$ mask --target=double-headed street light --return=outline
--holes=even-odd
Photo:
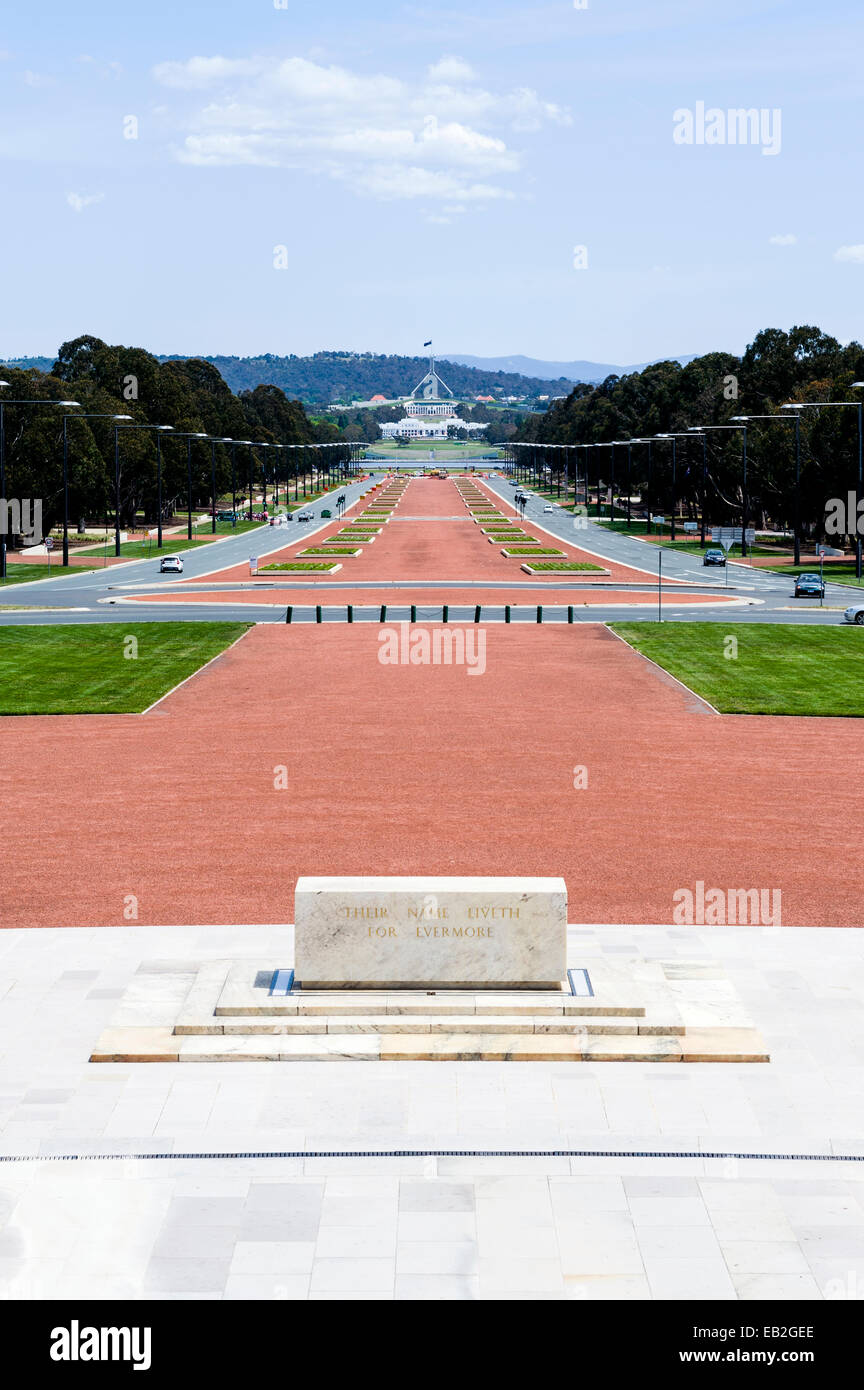
[[[191,452],[193,439],[204,440],[210,438],[206,432],[177,432],[177,437],[186,437],[187,441],[187,539],[191,542],[193,538],[192,517],[192,475]]]
[[[801,465],[801,441],[800,430],[801,416],[795,407],[796,413],[789,415],[751,415],[730,417],[733,422],[746,423],[753,420],[787,423],[795,423],[796,458],[794,519],[793,528],[794,562],[797,566],[800,561],[800,487]]]
[[[69,490],[68,467],[68,434],[67,423],[69,419],[110,419],[115,421],[132,420],[132,416],[125,414],[111,414],[107,413],[77,414],[71,415],[64,414],[63,419],[63,527],[62,554],[62,565],[67,568],[69,564],[68,530],[69,522]]]
[[[157,450],[157,548],[162,548],[162,476],[161,437],[162,433],[173,432],[173,427],[165,425],[121,425],[115,423],[114,453],[115,471],[115,557],[121,556],[120,527],[120,478],[119,455],[119,430],[135,430],[152,431],[156,432]],[[132,418],[127,416],[116,416],[116,420]]]
[[[232,473],[232,528],[236,527],[236,446],[238,441],[226,437],[221,440],[222,443],[231,446]]]
[[[18,405],[52,407],[77,407],[79,402],[72,400],[55,401],[42,399],[30,400],[10,400],[0,397],[0,500],[5,504],[6,499],[5,474],[5,405]],[[7,520],[3,517],[3,528],[0,532],[0,581],[5,581],[7,572],[7,543],[5,525]],[[10,383],[0,380],[0,389],[8,387]]]
[[[676,539],[677,485],[677,439],[692,437],[692,429],[685,432],[660,432],[654,437],[659,440],[670,440],[672,444],[672,499],[671,514],[670,543],[674,543]]]
[[[742,522],[741,554],[742,558],[746,557],[747,553],[746,535],[749,505],[747,470],[748,464],[747,441],[747,430],[746,417],[733,417],[737,420],[745,422],[722,425],[707,425],[690,427],[689,434],[704,433],[708,431],[739,430],[742,432]]]
[[[862,540],[858,530],[857,506],[860,501],[864,479],[864,421],[861,401],[833,401],[829,402],[813,402],[787,403],[781,406],[781,410],[790,410],[818,409],[834,407],[853,407],[857,410],[858,438],[856,507],[856,515],[854,521],[856,552],[856,578],[862,579]],[[852,389],[864,389],[864,380],[851,383]]]

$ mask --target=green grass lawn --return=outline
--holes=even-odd
[[[274,571],[302,572],[321,572],[328,573],[332,571],[336,562],[334,561],[297,560],[288,562],[271,564],[260,567],[259,573]]]
[[[612,623],[611,628],[644,655],[653,660],[724,713],[842,716],[864,716],[864,635],[854,626],[809,626],[679,622],[666,624]],[[730,637],[737,640],[737,657],[731,658],[723,654],[731,648]]]
[[[672,549],[686,553],[703,554],[705,549],[720,548],[719,543],[711,540],[709,531],[704,548],[697,536],[685,537],[682,529],[683,523],[676,519],[676,532],[682,536],[673,543],[668,539],[669,525],[668,518],[662,535],[657,534],[658,527],[653,525],[651,534],[647,534],[647,523],[643,520],[633,519],[629,530],[625,520],[619,520],[617,514],[614,522],[602,517],[598,518],[594,516],[592,507],[589,518],[594,523],[611,530],[625,534],[630,534],[654,544],[662,544],[664,549]],[[776,556],[779,560],[785,552],[783,548],[756,545],[749,549],[748,554],[763,556]],[[740,557],[740,543],[733,543],[728,552],[730,557]]]
[[[559,560],[542,559],[542,552],[534,552],[528,551],[525,558],[535,572],[573,573],[578,572],[592,572],[605,573],[602,567],[591,563]],[[536,560],[531,558],[533,554],[537,556]]]
[[[12,585],[50,578],[57,578],[63,575],[81,575],[91,572],[86,568],[77,566],[64,570],[58,560],[50,565],[50,574],[48,564],[8,564],[6,581],[0,581],[0,593],[6,585]]]
[[[864,587],[864,579],[859,580],[855,576],[855,560],[832,562],[824,566],[824,579],[828,582],[833,582],[853,587]],[[765,567],[768,571],[785,575],[796,576],[802,573],[819,573],[819,566],[818,562],[807,565],[775,566]]]
[[[163,534],[162,554],[172,554],[213,543],[214,539],[209,522],[193,530],[193,541],[189,541],[184,531],[174,535]],[[121,556],[126,559],[149,558],[157,559],[160,554],[155,536],[152,540],[126,542],[121,544]],[[238,521],[235,527],[229,522],[218,522],[215,539],[234,534],[239,534],[264,527],[267,523],[243,521]],[[100,545],[95,549],[72,548],[71,554],[84,556],[88,561],[113,557],[115,552],[113,537],[106,545]]]
[[[247,630],[250,624],[222,622],[126,623],[103,625],[0,627],[0,715],[48,714],[139,713],[218,654]]]

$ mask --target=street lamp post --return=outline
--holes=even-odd
[[[12,405],[71,407],[78,406],[79,402],[68,400],[55,401],[42,399],[32,400],[8,400],[0,397],[0,501],[6,502],[5,454],[5,406]],[[4,527],[0,535],[0,581],[5,581],[7,573],[7,544],[4,517]],[[0,389],[7,387],[10,383],[0,380]]]
[[[827,407],[853,407],[857,410],[858,435],[857,474],[855,532],[856,558],[856,578],[862,579],[862,540],[858,530],[858,521],[857,508],[860,501],[864,476],[864,419],[862,419],[862,402],[858,401],[816,402],[788,403],[781,406],[781,410],[821,409]],[[851,383],[852,389],[864,389],[864,381]]]
[[[677,438],[683,437],[679,434],[666,432],[657,434],[656,439],[672,441],[672,500],[671,511],[670,544],[674,544],[676,539],[677,484]]]
[[[627,515],[626,526],[629,531],[631,528],[631,494],[632,490],[631,483],[632,453],[632,441],[628,439],[627,444],[627,504],[626,509]]]
[[[732,421],[745,423],[754,420],[786,423],[791,421],[795,426],[796,456],[794,516],[793,527],[794,564],[800,564],[800,487],[801,465],[801,437],[800,433],[801,415],[797,412],[793,415],[752,415],[731,417]],[[788,409],[785,405],[782,409]]]
[[[232,476],[232,528],[236,526],[236,441],[229,437],[225,437],[219,442],[230,446],[231,452]]]
[[[208,437],[206,432],[192,432],[186,434],[187,440],[187,538],[190,542],[193,538],[192,525],[192,481],[191,450],[193,438],[204,439]]]
[[[745,423],[731,423],[727,425],[707,425],[690,427],[688,432],[691,436],[709,431],[740,430],[742,434],[742,523],[741,552],[742,560],[748,554],[746,536],[749,506],[748,481],[747,417],[732,417]]]
[[[628,449],[634,445],[648,445],[648,481],[647,496],[643,495],[640,485],[640,498],[646,509],[646,535],[651,535],[651,518],[650,491],[653,451],[653,439],[639,437],[628,440]],[[628,454],[628,473],[630,460]]]
[[[702,437],[702,466],[700,496],[700,545],[704,548],[706,544],[707,485],[707,435],[698,427],[691,427],[688,431],[688,437]]]
[[[115,425],[114,453],[115,469],[115,557],[121,556],[120,535],[120,479],[119,456],[119,430],[153,430],[157,432],[157,503],[158,517],[157,522],[158,534],[157,547],[162,548],[162,480],[161,457],[161,433],[173,431],[172,426],[133,425]],[[115,420],[128,419],[128,416],[116,416]]]
[[[162,425],[153,427],[156,433],[157,463],[157,549],[161,549],[163,545],[163,505],[162,482],[162,463],[161,440],[162,434],[174,431],[172,426]]]
[[[661,432],[655,438],[672,441],[672,497],[670,543],[674,543],[676,538],[677,485],[677,461],[676,442],[678,438],[692,438],[694,433],[698,432],[700,427],[691,427],[687,432]]]
[[[69,521],[69,491],[68,468],[68,430],[67,423],[69,419],[112,419],[116,421],[129,420],[134,417],[124,414],[110,414],[96,413],[80,415],[63,415],[63,530],[62,553],[62,567],[68,567],[69,563],[68,529]]]
[[[211,534],[216,535],[216,500],[215,477],[216,468],[215,457],[215,453],[216,439],[212,436],[210,440],[211,446]]]
[[[251,523],[253,519],[253,473],[254,464],[253,445],[251,441],[247,441],[249,449],[249,500],[248,521]]]

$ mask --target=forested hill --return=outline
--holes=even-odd
[[[390,399],[408,395],[428,371],[428,358],[332,351],[306,356],[279,356],[268,354],[258,357],[209,356],[202,358],[215,366],[233,391],[250,390],[263,383],[278,386],[288,396],[312,405],[325,405],[335,401],[368,400],[378,393]],[[541,380],[503,371],[485,371],[442,360],[437,364],[442,378],[457,398],[471,398],[480,395],[528,397],[566,395],[573,386],[568,380]],[[185,360],[177,354],[159,360]]]

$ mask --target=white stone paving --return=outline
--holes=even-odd
[[[0,1297],[340,1299],[861,1299],[864,1295],[864,1162],[644,1157],[645,1150],[864,1155],[864,936],[856,931],[597,927],[570,929],[570,966],[631,953],[648,959],[717,960],[771,1048],[771,1064],[360,1063],[89,1064],[89,1051],[136,975],[160,973],[167,1017],[202,962],[230,957],[291,963],[287,928],[148,928],[0,932],[0,1155],[31,1155],[33,1162],[0,1162]],[[334,1149],[532,1149],[591,1149],[594,1157],[332,1157]],[[47,1154],[270,1152],[323,1150],[321,1158],[190,1158],[49,1162]]]

